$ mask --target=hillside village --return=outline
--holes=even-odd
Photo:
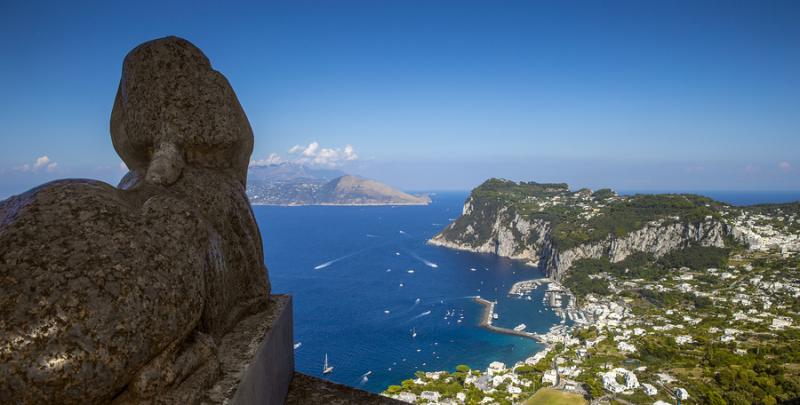
[[[444,404],[535,404],[532,394],[547,386],[593,403],[665,404],[680,399],[682,403],[752,403],[773,404],[800,395],[800,249],[798,204],[738,208],[710,201],[702,204],[702,221],[711,218],[724,222],[729,232],[725,247],[692,245],[658,255],[640,251],[615,262],[606,257],[576,260],[561,281],[548,283],[548,293],[559,298],[547,300],[568,323],[556,326],[540,337],[547,348],[514,365],[493,362],[485,371],[461,365],[455,371],[418,372],[416,378],[388,388],[383,395],[413,403]],[[558,188],[514,201],[536,202],[536,210],[547,210],[565,203],[585,219],[606,215],[596,193],[581,191],[566,196],[563,188]],[[655,227],[667,221],[685,221],[686,217],[672,212],[647,220]],[[601,200],[626,199],[606,191]],[[522,299],[525,292],[512,291]],[[475,207],[465,207],[468,216]],[[528,288],[536,288],[539,283],[529,283]]]

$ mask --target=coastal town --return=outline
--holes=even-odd
[[[508,297],[531,300],[531,292],[544,287],[543,301],[563,320],[544,333],[517,328],[509,329],[492,325],[496,315],[494,301],[485,297],[473,298],[484,310],[480,325],[495,332],[520,336],[541,342],[543,349],[514,364],[494,362],[480,369],[461,364],[454,370],[416,373],[415,378],[387,388],[382,395],[412,403],[439,404],[547,404],[557,395],[559,403],[694,404],[756,403],[775,404],[800,394],[800,272],[800,246],[797,205],[753,207],[747,210],[722,206],[712,214],[728,223],[729,235],[726,247],[691,245],[658,256],[639,251],[613,263],[608,257],[577,259],[560,282],[550,278],[520,281],[508,290]],[[652,224],[681,219],[669,217]]]

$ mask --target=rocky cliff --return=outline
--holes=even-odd
[[[646,252],[658,257],[674,250],[692,246],[724,247],[734,228],[725,218],[730,207],[703,197],[688,195],[666,195],[621,197],[607,189],[593,193],[588,190],[571,191],[563,184],[516,183],[492,179],[475,189],[465,203],[461,216],[429,241],[430,244],[524,260],[545,270],[550,278],[560,279],[576,260],[607,257],[611,262],[619,262],[635,252]]]

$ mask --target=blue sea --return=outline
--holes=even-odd
[[[306,206],[299,207],[253,206],[262,234],[273,292],[294,295],[294,339],[302,345],[295,350],[296,370],[321,377],[325,353],[334,370],[324,378],[376,392],[412,376],[416,370],[453,370],[458,363],[483,368],[496,359],[511,364],[537,352],[542,346],[530,339],[491,332],[478,326],[483,307],[472,300],[473,295],[499,301],[496,308],[501,317],[493,323],[511,328],[525,322],[528,331],[544,332],[561,320],[542,304],[543,288],[539,288],[531,301],[506,297],[508,290],[515,281],[544,277],[539,270],[521,263],[488,255],[468,253],[426,245],[426,241],[460,214],[467,193],[438,193],[429,206],[398,206],[352,207]]]
[[[467,193],[434,193],[432,205],[424,206],[396,206],[353,207],[307,206],[295,207],[253,206],[264,239],[265,256],[274,293],[290,293],[294,298],[295,341],[302,344],[295,350],[296,370],[321,377],[325,353],[335,370],[323,378],[377,392],[413,376],[415,371],[453,370],[459,363],[482,369],[495,360],[510,364],[526,358],[541,349],[541,345],[529,339],[490,332],[478,326],[483,308],[471,299],[477,295],[490,300],[498,300],[497,309],[501,317],[493,323],[510,328],[525,322],[528,331],[544,332],[561,320],[542,304],[543,287],[537,290],[532,301],[506,297],[507,291],[515,281],[544,277],[539,270],[513,260],[425,245],[427,240],[460,215]],[[702,194],[736,205],[797,200],[798,193],[707,192]]]

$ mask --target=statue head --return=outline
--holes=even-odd
[[[224,76],[212,68],[208,59],[202,51],[186,40],[175,37],[167,37],[144,43],[131,51],[124,59],[122,75],[111,116],[111,133],[114,148],[130,170],[140,175],[148,183],[169,186],[179,178],[187,165],[215,169],[231,174],[244,186],[246,182],[247,169],[253,146],[253,134],[245,114],[232,88]]]

